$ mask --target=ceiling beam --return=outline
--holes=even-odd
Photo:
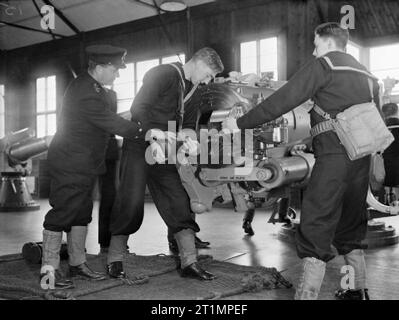
[[[144,6],[149,7],[157,11],[166,12],[166,11],[162,9],[158,6],[157,6],[155,2],[155,4],[151,4],[141,0],[135,0],[135,2]]]
[[[0,20],[0,24],[5,24],[5,25],[21,29],[37,32],[42,33],[48,35],[50,34],[46,31],[39,29],[37,29],[25,26],[19,25],[12,23]],[[56,36],[62,38],[67,38],[67,36],[55,33],[52,33]]]
[[[42,0],[45,4],[53,7],[55,12],[60,19],[71,29],[77,34],[80,34],[81,32],[74,24],[70,22],[68,18],[58,9],[49,1],[51,0]]]

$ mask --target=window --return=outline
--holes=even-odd
[[[117,95],[117,102],[118,106],[117,109],[117,113],[120,113],[129,110],[135,95],[134,67],[134,63],[127,63],[125,69],[119,69],[119,77],[114,81],[113,88]]]
[[[178,62],[185,63],[185,54],[178,54],[180,55],[165,56],[158,58],[149,60],[134,62],[126,64],[127,68],[119,70],[119,78],[116,79],[112,87],[112,88],[117,94],[118,107],[117,110],[118,113],[124,112],[129,110],[131,106],[135,96],[139,90],[142,85],[142,83],[145,73],[154,67],[160,64],[166,64],[174,62]]]
[[[36,81],[36,133],[37,137],[43,137],[49,135],[54,135],[56,131],[56,76],[50,76],[48,77],[38,78]]]
[[[136,63],[136,92],[138,92],[142,85],[144,76],[148,70],[149,71],[152,68],[160,64],[160,63],[159,59],[151,59],[153,60],[149,60],[141,61]]]
[[[240,63],[241,67],[241,71],[243,74],[254,73],[260,76],[266,72],[273,72],[273,80],[278,80],[278,69],[277,46],[277,37],[273,37],[247,42],[241,43],[240,48],[240,55],[241,59]]]
[[[360,46],[350,41],[349,41],[347,45],[347,50],[346,50],[348,54],[352,55],[353,57],[359,61],[360,61]]]
[[[5,108],[4,89],[4,85],[0,85],[0,138],[2,138],[5,134]]]
[[[377,47],[370,47],[370,71],[381,80],[382,80],[388,77],[393,78],[399,81],[399,43],[395,44]],[[392,89],[392,94],[399,94],[399,84],[395,84],[397,85]]]
[[[185,56],[184,54],[180,54],[178,55],[166,56],[161,58],[161,64],[166,64],[176,62],[182,62],[180,63],[185,64]]]

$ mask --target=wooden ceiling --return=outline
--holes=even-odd
[[[389,37],[399,37],[399,0],[351,0],[341,1],[343,0],[333,1],[329,0],[329,18],[332,20],[339,21],[340,8],[344,5],[349,5],[353,6],[355,13],[355,28],[354,32],[358,38],[367,43],[368,42]]]

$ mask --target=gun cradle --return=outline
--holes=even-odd
[[[234,148],[235,141],[232,134],[228,137],[219,131],[223,120],[230,116],[238,117],[249,111],[259,100],[259,96],[266,97],[272,94],[275,90],[268,88],[260,88],[244,86],[231,86],[223,84],[211,84],[202,89],[193,99],[201,111],[199,125],[210,130],[208,139],[200,138],[201,150],[201,159],[204,160],[204,154],[209,155],[205,165],[203,161],[178,166],[178,170],[191,201],[191,208],[196,214],[211,210],[213,201],[218,197],[229,198],[235,200],[236,210],[243,211],[247,210],[250,205],[247,200],[255,196],[267,199],[271,193],[276,194],[277,189],[282,196],[287,195],[286,188],[304,186],[310,176],[314,163],[314,155],[308,152],[291,152],[298,145],[310,143],[309,137],[310,121],[306,105],[301,106],[273,121],[262,125],[256,128],[251,132],[242,132],[238,142],[241,146]],[[211,148],[215,145],[219,147],[217,153]],[[228,185],[229,193],[224,189]],[[250,141],[246,138],[251,134]]]

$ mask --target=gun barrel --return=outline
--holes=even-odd
[[[13,162],[17,161],[18,162],[23,162],[34,156],[36,156],[46,151],[47,150],[52,139],[52,136],[47,136],[42,138],[34,138],[25,140],[11,147],[8,153],[9,157],[11,158]]]

